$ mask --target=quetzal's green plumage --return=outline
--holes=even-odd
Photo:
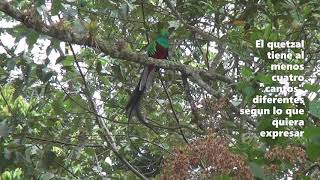
[[[169,47],[169,43],[168,39],[169,33],[167,30],[161,30],[159,35],[157,36],[155,40],[150,43],[147,47],[147,51],[149,56],[151,57],[155,55],[157,50],[156,47],[158,43],[161,47],[162,47],[166,49],[170,48]]]
[[[128,118],[129,120],[133,117],[131,116],[136,116],[139,121],[150,128],[152,128],[147,122],[143,116],[140,110],[140,102],[143,96],[147,89],[149,89],[153,81],[153,77],[156,71],[156,68],[154,64],[150,64],[145,66],[140,78],[139,82],[132,94],[126,107],[126,110],[128,114]],[[159,34],[154,41],[151,42],[147,47],[147,52],[149,57],[152,57],[158,59],[167,59],[168,55],[169,42],[168,38],[170,33],[166,30],[161,30]]]

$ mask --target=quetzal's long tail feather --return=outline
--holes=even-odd
[[[132,93],[132,94],[130,98],[126,107],[126,111],[128,115],[128,121],[130,121],[133,116],[137,116],[136,117],[141,123],[150,128],[153,130],[153,129],[150,124],[149,125],[141,112],[141,106],[140,108],[142,98],[146,91],[151,86],[153,79],[154,73],[155,75],[155,70],[154,65],[148,65],[147,67],[146,65],[142,73],[140,80],[138,84]]]
[[[139,84],[138,84],[132,93],[129,100],[127,105],[126,107],[126,111],[128,115],[129,120],[131,120],[132,116],[139,116],[138,114],[142,115],[141,114],[140,109],[140,102],[144,94],[145,90],[145,89],[140,90],[139,88]]]

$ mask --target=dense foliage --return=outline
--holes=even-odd
[[[0,179],[121,179],[150,179],[210,179],[278,179],[283,178],[308,179],[320,177],[320,111],[319,90],[320,8],[318,0],[268,0],[264,1],[252,0],[117,0],[15,0],[11,1],[1,0],[0,5],[0,54]],[[271,108],[271,104],[252,105],[252,97],[264,94],[258,84],[281,86],[270,78],[276,74],[301,74],[306,78],[299,88],[305,91],[303,96],[306,104],[282,104],[277,108],[303,108],[307,113],[293,117],[304,120],[304,126],[286,127],[305,131],[305,136],[300,138],[261,138],[258,132],[272,129],[271,121],[276,115],[265,115],[254,117],[239,115],[239,108]],[[141,111],[153,128],[148,128],[134,119],[130,123],[124,110],[131,92],[138,83],[142,67],[149,61],[144,54],[147,45],[162,27],[176,27],[170,38],[169,62],[154,62],[161,68],[151,88],[143,99]],[[270,60],[266,58],[267,48],[257,49],[254,42],[258,39],[269,41],[296,41],[305,40],[306,61]],[[270,63],[304,63],[304,71],[270,71]],[[293,86],[298,86],[297,82],[289,82]]]

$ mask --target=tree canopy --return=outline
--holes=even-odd
[[[0,0],[0,7],[0,163],[0,179],[211,179],[316,179],[320,177],[320,102],[319,97],[320,9],[318,0],[269,0],[263,1],[251,0],[112,0]],[[145,64],[154,64],[159,68],[151,89],[144,95],[141,105],[141,111],[151,129],[133,118],[129,123],[125,108],[130,95],[138,82]],[[270,47],[257,48],[257,40],[268,42],[304,42],[304,58],[269,58]],[[147,56],[146,47],[157,35],[162,28],[170,28],[169,60],[159,60]],[[294,114],[291,119],[304,121],[300,124],[275,127],[273,119],[286,119],[285,115],[265,114],[252,116],[243,110],[264,109],[270,110],[275,107],[281,109],[304,110],[299,114]],[[274,97],[301,97],[304,103],[254,103],[253,99],[260,95]],[[305,132],[303,137],[262,137],[261,133],[269,130],[297,130]],[[273,80],[273,77],[303,76],[303,81],[287,79],[285,84]],[[300,48],[293,48],[287,51],[278,47],[273,53],[287,52],[300,53]],[[271,67],[277,64],[285,64],[284,70],[275,70]],[[289,91],[288,87],[296,87],[295,91]],[[286,88],[288,93],[280,93]],[[275,87],[268,90],[263,87]]]

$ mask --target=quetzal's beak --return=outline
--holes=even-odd
[[[170,35],[177,29],[174,27],[170,27],[168,30],[168,31]]]

